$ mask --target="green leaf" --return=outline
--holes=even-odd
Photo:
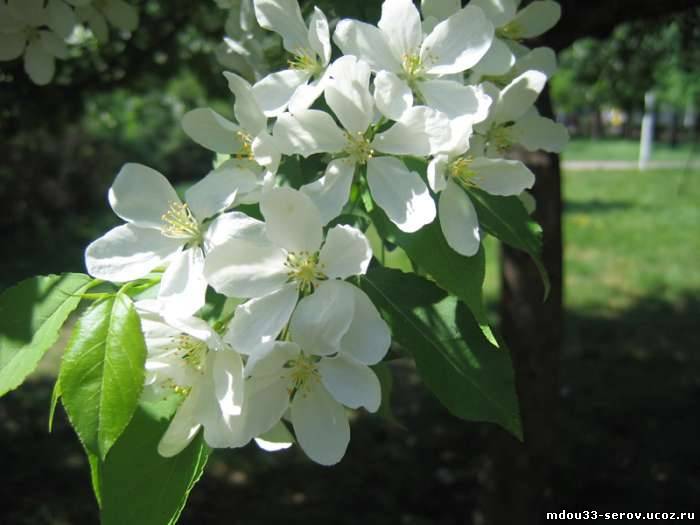
[[[77,322],[65,353],[59,376],[63,404],[72,424],[86,448],[104,460],[109,450],[128,424],[136,408],[144,384],[146,349],[138,316],[131,300],[126,294],[120,293],[115,296],[92,305]]]
[[[446,295],[432,283],[418,276],[384,268],[371,268],[360,284],[391,327],[394,340],[414,357],[418,371],[425,383],[449,411],[462,419],[494,422],[522,439],[522,434],[512,366],[509,353],[488,340],[467,308],[461,307],[455,297]]]
[[[374,224],[381,236],[399,245],[419,269],[429,275],[442,288],[456,296],[468,306],[481,325],[487,325],[487,318],[483,300],[483,285],[485,277],[485,254],[483,246],[479,249],[478,253],[471,257],[462,256],[456,252],[447,244],[438,218],[414,233],[405,233],[398,229],[386,216],[383,211],[376,209],[371,214]]]
[[[403,426],[396,418],[391,407],[391,397],[393,389],[393,377],[389,366],[387,362],[380,362],[372,367],[381,385],[381,403],[379,408],[377,414],[388,422],[403,428]]]
[[[37,277],[26,280],[0,294],[0,397],[19,386],[36,367],[43,356],[58,340],[61,328],[70,314],[76,309],[81,299],[80,295],[89,288],[92,280],[89,276],[81,274],[63,274]]]
[[[56,379],[52,393],[50,404],[48,423],[48,432],[52,433],[53,426],[53,422],[55,417],[55,411],[59,400],[61,396],[60,382]]]
[[[480,226],[489,233],[509,245],[517,249],[523,250],[531,256],[541,276],[545,290],[544,294],[545,298],[549,295],[550,287],[550,281],[541,259],[542,242],[541,227],[531,219],[524,206],[518,197],[512,197],[494,196],[480,190],[470,189],[469,194],[477,212]]]
[[[142,525],[168,525],[176,523],[190,492],[203,473],[210,452],[204,443],[200,433],[186,449],[173,458],[164,458],[157,453],[157,445],[168,426],[168,421],[147,404],[138,408],[131,422],[101,467],[100,476],[100,486],[102,502],[101,513],[101,525],[137,524]]]

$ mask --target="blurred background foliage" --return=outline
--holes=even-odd
[[[659,98],[656,159],[677,163],[666,171],[587,171],[564,163],[564,203],[566,328],[561,361],[561,434],[549,460],[556,466],[548,498],[552,510],[598,507],[599,511],[659,510],[688,511],[700,500],[700,457],[697,451],[700,368],[697,320],[700,313],[700,223],[698,170],[686,161],[697,158],[698,119],[689,118],[700,109],[700,7],[680,13],[621,23],[606,38],[580,38],[560,52],[560,70],[551,83],[555,111],[575,135],[563,161],[635,161],[644,93],[655,91]],[[118,222],[107,205],[106,191],[123,162],[141,162],[159,170],[179,185],[200,178],[211,168],[211,154],[188,139],[179,127],[180,116],[194,107],[209,106],[232,118],[232,99],[215,56],[228,16],[213,0],[130,0],[141,7],[141,22],[135,34],[112,34],[109,44],[99,46],[92,40],[73,50],[71,59],[59,62],[56,80],[44,89],[31,84],[18,63],[0,63],[0,230],[6,248],[0,266],[0,289],[30,275],[83,270],[82,252],[86,244]],[[182,522],[187,523],[361,523],[442,524],[483,523],[493,505],[510,505],[494,488],[498,430],[455,420],[427,395],[410,367],[400,362],[395,368],[394,411],[406,430],[373,417],[359,416],[349,454],[340,466],[329,471],[311,464],[296,450],[272,456],[249,449],[216,455]],[[59,354],[53,354],[31,385],[0,400],[0,439],[7,477],[0,495],[0,524],[79,524],[96,522],[88,471],[76,439],[60,420],[52,437],[45,432],[51,377]],[[377,21],[381,2],[301,1],[305,15],[318,5],[333,19],[341,16]],[[495,320],[499,289],[498,245],[489,238],[487,290]],[[266,33],[258,41],[272,70],[286,63],[277,35]],[[512,516],[510,523],[540,523],[542,516]],[[255,81],[256,69],[243,67],[242,72]]]

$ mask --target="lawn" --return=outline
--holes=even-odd
[[[700,401],[700,362],[697,320],[700,316],[700,172],[614,172],[568,172],[564,176],[566,261],[566,336],[562,354],[561,425],[553,500],[558,510],[587,508],[602,511],[687,511],[700,499],[697,442]],[[396,370],[395,414],[408,431],[374,417],[358,416],[348,454],[340,466],[328,470],[313,465],[295,450],[268,456],[253,449],[215,454],[183,518],[182,524],[291,523],[462,524],[488,491],[490,459],[485,453],[497,430],[487,425],[462,423],[449,415],[421,388],[411,370]],[[5,491],[0,493],[1,522],[24,524],[80,524],[96,521],[89,485],[89,472],[78,443],[60,413],[52,436],[46,434],[46,419],[52,384],[39,377],[36,382],[0,401],[0,443],[7,461]],[[79,270],[82,244],[114,219],[105,217],[98,220],[80,219],[42,246],[28,239],[13,261],[13,274],[51,264],[53,271]],[[487,285],[492,304],[498,289],[498,246],[489,239]],[[357,493],[372,495],[358,501]]]
[[[597,161],[604,160],[627,161],[637,161],[639,157],[639,142],[634,140],[616,139],[607,139],[599,140],[578,138],[571,141],[563,155],[564,161]],[[658,143],[653,147],[652,156],[652,161],[671,161],[686,162],[691,158],[695,161],[700,160],[700,148],[694,147],[691,143],[681,144],[677,147],[673,148],[666,144]]]

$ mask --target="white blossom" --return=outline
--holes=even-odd
[[[541,70],[527,70],[513,80],[502,90],[489,83],[484,84],[485,91],[490,94],[494,102],[489,111],[488,117],[473,127],[480,136],[472,142],[472,149],[477,150],[483,149],[488,156],[500,156],[514,145],[519,144],[532,152],[539,149],[551,152],[561,152],[568,142],[569,136],[566,127],[540,115],[533,105],[544,87],[548,77]]]
[[[274,340],[287,324],[299,298],[324,287],[331,281],[365,273],[371,259],[371,247],[362,232],[350,226],[338,225],[329,230],[324,240],[320,213],[308,196],[290,188],[275,188],[263,195],[260,205],[265,222],[250,219],[248,225],[235,236],[210,252],[205,260],[204,271],[207,282],[218,292],[230,297],[252,298],[238,307],[225,338],[237,351],[252,355],[260,345]]]
[[[163,316],[162,305],[154,301],[143,301],[136,304],[140,317],[147,349],[146,374],[144,398],[154,400],[166,398],[175,393],[184,397],[158,446],[158,451],[162,456],[169,457],[176,455],[185,448],[202,428],[205,442],[210,446],[218,448],[242,446],[247,441],[241,416],[244,393],[243,362],[239,354],[232,350],[207,323],[200,319],[192,317],[182,318]]]
[[[366,165],[369,188],[373,198],[399,228],[407,232],[414,232],[435,218],[435,207],[425,184],[417,173],[409,170],[399,158],[377,154],[425,156],[445,149],[453,138],[446,115],[425,106],[408,107],[393,125],[384,131],[378,131],[374,119],[374,99],[369,90],[370,69],[367,63],[352,56],[346,56],[335,61],[329,69],[329,78],[325,87],[325,99],[343,126],[339,127],[328,113],[313,109],[281,114],[272,131],[286,154],[296,153],[305,157],[317,153],[332,153],[335,157],[320,180],[302,187],[302,191],[312,197],[322,211],[325,220],[335,217],[348,199],[352,179],[357,166]]]
[[[382,14],[377,26],[354,20],[341,20],[335,30],[334,41],[345,54],[354,55],[367,62],[378,75],[379,85],[399,94],[409,107],[409,91],[421,102],[444,113],[449,114],[462,104],[459,115],[469,114],[479,102],[473,88],[447,76],[462,73],[477,64],[490,48],[495,30],[480,8],[471,5],[460,9],[438,23],[426,34],[418,11],[411,0],[385,0],[382,6]],[[379,102],[378,108],[391,118],[396,119],[400,107],[387,109]]]
[[[288,108],[293,112],[309,108],[322,93],[326,78],[326,72],[331,56],[331,48],[329,26],[326,16],[319,8],[315,7],[307,28],[296,0],[254,0],[256,18],[262,27],[282,35],[284,48],[295,57],[289,62],[290,68],[268,75],[253,86],[253,90],[262,109],[268,117],[277,116]]]
[[[229,88],[235,96],[234,112],[239,124],[230,121],[210,108],[199,108],[186,113],[182,120],[183,129],[194,141],[208,149],[220,153],[233,155],[237,158],[254,161],[272,173],[277,172],[281,156],[276,140],[267,133],[267,120],[256,100],[250,85],[245,79],[231,72],[224,72]]]
[[[117,176],[109,192],[109,202],[115,213],[127,223],[111,230],[88,246],[84,257],[88,271],[94,277],[115,282],[124,282],[144,277],[155,268],[168,265],[161,279],[159,295],[171,311],[180,315],[192,314],[204,305],[206,284],[203,274],[204,253],[225,241],[248,222],[248,217],[238,212],[220,213],[234,205],[239,194],[256,188],[256,181],[252,174],[232,169],[217,169],[186,191],[187,202],[183,203],[165,177],[156,171],[140,164],[126,164]]]
[[[243,408],[246,430],[252,437],[262,434],[274,427],[288,410],[298,443],[311,459],[323,465],[331,465],[340,461],[348,445],[350,433],[345,407],[356,409],[362,407],[373,413],[380,407],[381,395],[379,380],[369,366],[378,363],[388,351],[390,340],[389,329],[367,297],[357,288],[346,282],[331,281],[299,303],[290,322],[289,341],[277,341],[267,345],[250,357],[246,365],[246,392]]]
[[[6,4],[0,2],[0,61],[12,60],[23,56],[25,72],[35,84],[46,85],[53,79],[55,72],[55,58],[67,58],[68,50],[64,40],[51,30],[43,27],[47,26],[49,22],[49,14],[42,0],[9,0]]]

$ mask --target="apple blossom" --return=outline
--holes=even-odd
[[[206,285],[203,275],[204,253],[221,243],[248,221],[247,216],[236,212],[222,213],[234,204],[239,194],[251,191],[257,186],[252,174],[243,170],[220,169],[213,172],[186,191],[187,202],[183,204],[165,177],[153,169],[137,164],[126,164],[118,174],[109,192],[109,202],[115,213],[128,223],[114,228],[88,246],[85,257],[88,272],[95,277],[115,282],[125,282],[144,277],[157,267],[168,265],[160,284],[159,297],[168,304],[168,308],[181,314],[192,314],[204,304]]]
[[[310,107],[323,91],[328,66],[331,58],[331,48],[329,26],[325,14],[316,6],[307,27],[303,20],[297,0],[254,0],[256,18],[261,27],[278,33],[283,39],[283,46],[295,57],[289,62],[290,68],[268,75],[253,86],[253,90],[266,116],[271,117],[277,116],[288,107],[293,112]]]
[[[233,351],[207,323],[200,319],[189,317],[180,318],[163,315],[162,305],[155,301],[143,301],[137,304],[147,349],[145,392],[146,399],[158,399],[176,393],[183,398],[167,430],[160,440],[157,452],[166,457],[174,456],[187,446],[202,426],[205,440],[210,447],[227,447],[240,446],[245,443],[241,414],[244,388],[243,363],[240,355]]]
[[[310,458],[321,464],[330,465],[337,463],[344,454],[350,438],[349,426],[344,407],[355,409],[362,407],[373,413],[379,408],[381,400],[380,382],[368,365],[379,363],[389,349],[390,335],[388,327],[364,293],[349,283],[338,281],[331,281],[309,296],[301,300],[291,319],[289,330],[289,341],[276,341],[261,347],[248,360],[245,370],[247,378],[243,410],[246,430],[252,436],[260,435],[272,428],[289,409],[291,421],[298,443]]]
[[[234,112],[239,124],[233,123],[210,108],[198,108],[186,113],[182,120],[183,129],[193,140],[206,148],[219,153],[234,155],[236,158],[254,161],[272,173],[276,172],[280,163],[281,154],[275,140],[267,133],[267,120],[256,100],[250,84],[246,80],[231,72],[224,72],[229,88],[235,96]]]
[[[237,307],[235,315],[225,338],[237,351],[248,354],[253,353],[259,345],[274,340],[287,324],[300,296],[308,295],[325,286],[327,282],[365,273],[371,259],[371,247],[362,232],[350,226],[338,225],[329,230],[324,240],[320,213],[308,196],[290,188],[275,188],[264,194],[260,203],[265,222],[250,219],[246,227],[240,229],[235,237],[220,245],[209,253],[204,264],[204,274],[209,284],[218,292],[227,296],[251,299]]]

